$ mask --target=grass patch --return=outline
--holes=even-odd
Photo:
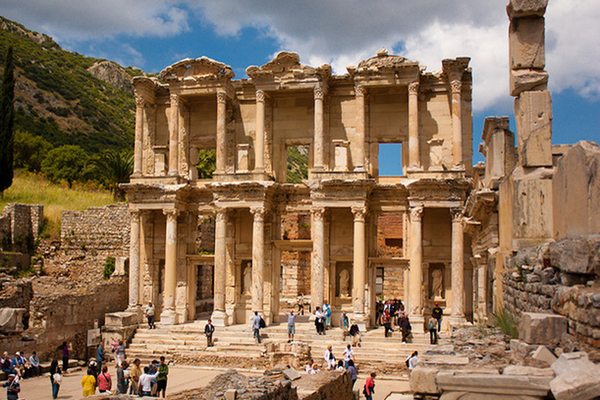
[[[12,186],[4,192],[4,198],[0,200],[0,210],[10,203],[39,204],[44,205],[44,225],[42,229],[42,236],[48,238],[58,238],[60,234],[60,222],[62,210],[82,210],[92,207],[102,206],[114,203],[111,193],[92,184],[84,184],[76,183],[69,189],[67,184],[53,184],[37,174],[20,171],[15,174]]]
[[[495,325],[505,334],[511,338],[515,339],[518,338],[518,324],[516,319],[513,315],[508,312],[503,308],[501,308],[494,314],[495,320]]]

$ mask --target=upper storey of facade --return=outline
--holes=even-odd
[[[308,160],[308,179],[373,179],[384,182],[423,178],[462,178],[471,175],[472,139],[471,93],[472,81],[468,58],[442,60],[442,72],[430,73],[416,62],[382,51],[374,57],[347,68],[348,74],[334,75],[327,64],[315,68],[301,64],[296,53],[281,52],[272,61],[260,67],[251,66],[245,70],[250,79],[235,80],[231,66],[205,58],[181,60],[162,71],[159,78],[138,77],[134,79],[137,108],[133,183],[181,183],[198,181],[196,169],[199,154],[204,150],[215,150],[216,168],[212,181],[271,181],[286,183],[289,147],[301,147]],[[402,149],[395,162],[402,167],[403,176],[380,178],[378,160],[380,144],[400,143]]]

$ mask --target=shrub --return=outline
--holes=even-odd
[[[495,319],[495,325],[504,333],[511,338],[518,339],[518,324],[516,318],[511,314],[503,308],[499,308],[494,315]]]
[[[114,272],[115,268],[115,261],[116,261],[114,257],[108,257],[104,265],[103,271],[103,275],[104,279],[109,279]]]

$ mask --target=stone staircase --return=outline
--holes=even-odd
[[[240,366],[248,366],[264,355],[266,343],[275,341],[285,343],[288,339],[286,323],[271,326],[261,330],[262,344],[257,344],[253,338],[251,327],[247,324],[216,328],[213,347],[207,347],[204,333],[205,319],[173,326],[161,326],[157,323],[157,329],[151,330],[141,324],[127,350],[128,359],[140,358],[144,364],[163,355],[169,358],[188,359],[210,359],[212,364],[219,364],[219,358],[224,366],[235,366],[237,360]],[[399,332],[395,331],[390,339],[384,337],[383,328],[379,327],[362,333],[361,347],[354,347],[356,363],[383,368],[392,367],[401,368],[409,355],[416,350],[422,353],[429,344],[428,335],[415,333],[411,343],[402,344]],[[342,353],[351,339],[342,340],[342,331],[339,327],[328,330],[324,336],[317,335],[313,323],[308,321],[308,316],[299,316],[296,323],[295,341],[307,342],[311,347],[311,357],[321,365],[326,347],[331,345],[337,359],[343,359]],[[223,359],[233,360],[233,365]],[[283,315],[280,320],[285,321]]]

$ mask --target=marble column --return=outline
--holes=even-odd
[[[145,114],[145,106],[146,104],[143,98],[136,96],[136,118],[135,127],[134,150],[134,161],[133,176],[142,176],[143,145],[143,134]]]
[[[352,206],[352,212],[354,215],[354,229],[353,252],[353,287],[352,294],[354,319],[364,326],[366,321],[365,308],[365,294],[366,272],[366,241],[365,222],[367,210],[365,206]]]
[[[215,233],[215,246],[214,269],[214,304],[212,316],[212,321],[215,326],[227,326],[227,318],[225,311],[226,263],[226,231],[227,217],[226,210],[219,209],[216,214]]]
[[[175,94],[171,94],[170,99],[170,108],[171,116],[170,114],[169,135],[169,170],[168,174],[173,176],[178,174],[178,164],[179,160],[178,153],[179,129],[180,100],[180,96]]]
[[[462,136],[462,98],[461,94],[462,88],[462,82],[458,79],[453,79],[450,83],[451,87],[452,105],[452,120],[453,158],[453,163],[455,167],[463,167],[463,158],[462,153],[463,149]]]
[[[421,167],[420,155],[419,132],[419,111],[418,102],[419,82],[413,82],[408,85],[408,130],[409,166],[414,169],[417,169]]]
[[[166,230],[165,263],[163,307],[163,311],[161,314],[161,322],[165,324],[176,324],[177,322],[175,307],[176,294],[177,282],[176,284],[177,252],[177,222],[178,210],[172,209],[167,209],[163,211],[167,217]]]
[[[322,208],[314,208],[311,210],[313,218],[313,241],[311,279],[311,302],[314,311],[316,306],[320,306],[324,303],[325,251],[326,253],[325,242],[325,221],[324,223],[326,209]]]
[[[422,222],[423,206],[418,206],[410,208],[410,230],[409,243],[410,247],[409,278],[409,304],[408,309],[411,316],[423,316],[422,292],[423,280],[422,261],[423,257],[422,238]]]
[[[254,171],[258,173],[264,173],[264,153],[265,119],[265,94],[263,90],[256,90],[256,121],[255,144],[255,166]]]
[[[216,173],[225,173],[226,165],[227,149],[226,126],[226,91],[217,91],[217,115],[216,138]]]
[[[135,310],[139,307],[140,303],[139,289],[140,285],[140,235],[141,231],[140,226],[141,213],[139,209],[130,209],[131,219],[130,242],[129,267],[129,301],[128,310]]]
[[[264,267],[265,263],[264,256],[264,226],[265,210],[263,206],[249,209],[253,215],[252,257],[252,285],[251,289],[252,301],[252,311],[263,312],[264,282]]]
[[[451,274],[452,300],[451,323],[456,324],[460,324],[465,322],[464,307],[465,307],[464,286],[464,239],[462,221],[462,209],[458,208],[454,208],[450,210],[452,214],[452,242],[451,265]]]
[[[240,283],[236,284],[236,280],[235,249],[236,245],[235,230],[235,210],[230,210],[227,216],[225,245],[226,251],[225,266],[226,270],[225,277],[226,282],[225,297],[226,311],[227,317],[226,321],[228,324],[232,324],[236,323],[235,318],[235,308],[239,293],[239,287]]]
[[[366,128],[365,115],[366,107],[365,90],[363,86],[357,85],[355,88],[356,110],[356,141],[354,149],[356,150],[356,157],[353,157],[354,165],[354,171],[365,171],[365,136]]]
[[[319,171],[323,170],[325,164],[324,155],[324,148],[325,144],[324,137],[324,91],[322,86],[315,86],[314,91],[314,169]]]

